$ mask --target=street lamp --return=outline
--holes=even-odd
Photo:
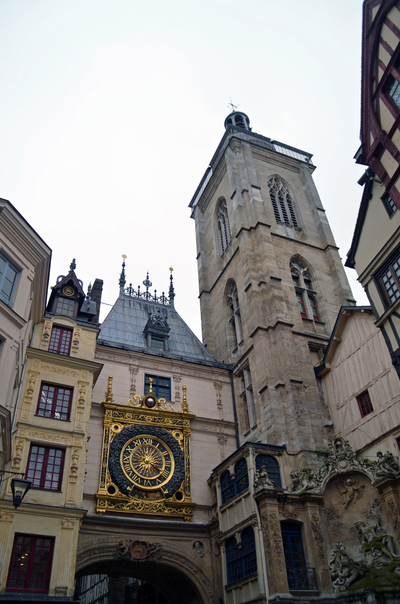
[[[13,478],[11,482],[11,486],[13,497],[13,504],[16,510],[18,508],[26,494],[31,486],[31,481],[20,478]]]
[[[0,477],[2,477],[6,474],[10,474],[9,478],[12,476],[18,477],[12,479],[11,484],[12,493],[13,497],[13,504],[16,510],[17,509],[31,486],[31,481],[23,478],[24,474],[5,470],[0,470]]]

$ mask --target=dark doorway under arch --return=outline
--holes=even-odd
[[[189,578],[179,571],[168,565],[155,562],[133,562],[126,560],[111,560],[97,562],[89,565],[79,571],[76,576],[77,579],[87,575],[106,575],[111,578],[111,583],[118,583],[115,579],[124,578],[131,578],[138,579],[152,586],[158,593],[158,597],[156,593],[153,600],[145,600],[146,604],[182,604],[203,604],[203,601],[195,586]],[[121,593],[118,594],[110,594],[110,596],[108,604],[124,604],[124,598]],[[160,600],[157,602],[156,596]]]

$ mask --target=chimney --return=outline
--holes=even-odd
[[[99,318],[101,301],[103,285],[103,280],[99,279],[96,278],[92,287],[91,292],[91,300],[95,302],[96,304],[96,317],[94,317],[94,322],[99,322]]]

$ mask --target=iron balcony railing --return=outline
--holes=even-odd
[[[305,590],[303,591],[317,590],[317,585],[315,575],[315,568],[297,567],[299,568],[287,568],[287,572],[289,588],[291,590]]]

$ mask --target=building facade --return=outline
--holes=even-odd
[[[102,367],[94,360],[98,321],[99,304],[83,293],[82,284],[75,275],[74,261],[67,276],[60,276],[52,291],[44,317],[36,324],[32,340],[26,351],[26,365],[15,413],[15,426],[12,442],[12,458],[8,471],[24,474],[26,479],[31,481],[31,487],[19,509],[14,511],[10,480],[3,483],[0,504],[1,525],[0,534],[0,600],[19,601],[32,598],[38,601],[72,601],[74,586],[77,542],[80,525],[86,512],[83,507],[83,488],[86,460],[86,451],[92,388]],[[93,290],[101,292],[102,283],[96,280]]]
[[[399,228],[400,187],[399,183],[400,169],[400,140],[399,136],[400,106],[399,94],[400,84],[400,4],[391,0],[378,1],[366,0],[363,5],[363,27],[361,113],[361,145],[355,157],[358,163],[367,166],[367,170],[359,182],[364,188],[362,199],[353,238],[346,265],[356,270],[360,282],[365,290],[397,371],[400,377],[400,327],[398,313],[400,286],[397,268],[400,241]]]
[[[41,319],[45,307],[51,255],[51,250],[8,200],[0,199],[0,385],[0,470],[4,469],[11,456],[11,424],[14,418],[14,410],[22,375],[26,349],[30,340],[34,324]]]
[[[22,472],[33,483],[20,508],[14,512],[9,485],[4,483],[0,501],[0,601],[80,601],[86,604],[252,604],[337,601],[341,604],[397,601],[400,596],[400,495],[396,440],[399,436],[399,385],[369,307],[356,308],[325,213],[312,179],[313,166],[310,154],[252,132],[246,114],[235,111],[226,118],[224,135],[190,204],[196,228],[203,344],[194,335],[176,310],[172,271],[167,294],[153,292],[149,274],[138,288],[126,287],[125,256],[119,280],[119,296],[102,325],[98,323],[102,284],[98,279],[85,295],[72,263],[68,276],[59,276],[26,354],[26,366],[16,407],[10,471]]]

